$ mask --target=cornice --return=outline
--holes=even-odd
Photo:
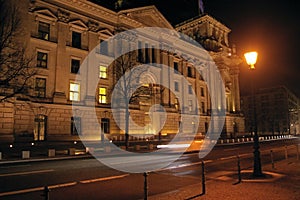
[[[206,15],[201,16],[187,20],[175,26],[175,28],[177,31],[181,31],[198,25],[204,22],[208,22],[223,30],[227,33],[228,33],[232,30],[220,22],[209,15],[206,14]]]

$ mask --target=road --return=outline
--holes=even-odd
[[[0,165],[0,199],[44,199],[41,195],[43,187],[47,185],[51,189],[50,194],[50,199],[143,199],[144,191],[144,177],[142,173],[132,174],[117,171],[105,166],[95,159],[77,159],[75,160],[69,160],[36,162],[8,165]],[[149,195],[153,195],[171,191],[184,186],[201,182],[201,162],[197,153],[183,154],[179,159],[166,168],[148,174],[148,189]],[[252,144],[245,144],[217,146],[204,158],[205,164],[205,168],[208,180],[217,174],[227,171],[235,171],[237,162],[236,155],[240,156],[242,169],[248,169],[252,168],[252,161],[253,151]],[[288,139],[290,140],[273,141],[261,143],[261,156],[263,164],[271,162],[270,151],[272,148],[275,160],[285,159],[285,146],[287,146],[288,156],[295,156],[296,152],[295,144],[300,144],[300,139]]]

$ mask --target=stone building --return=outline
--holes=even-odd
[[[238,64],[242,61],[235,55],[235,48],[231,48],[228,41],[229,29],[209,15],[205,15],[183,22],[174,28],[154,6],[137,8],[115,12],[86,0],[55,0],[51,1],[43,0],[23,0],[18,5],[22,8],[21,11],[23,32],[21,38],[26,44],[29,55],[34,55],[37,74],[29,80],[32,86],[26,94],[18,95],[0,104],[0,141],[35,140],[39,141],[48,140],[79,140],[78,135],[87,134],[88,130],[84,122],[89,121],[90,117],[88,112],[72,110],[72,105],[95,105],[98,121],[104,134],[111,138],[123,135],[125,131],[119,128],[112,115],[110,101],[112,89],[117,80],[116,71],[118,67],[109,67],[109,59],[102,59],[97,66],[86,73],[81,67],[89,53],[94,49],[104,54],[110,55],[114,54],[111,44],[103,42],[112,36],[123,31],[144,27],[159,27],[179,31],[191,37],[200,43],[208,52],[219,68],[225,87],[226,95],[226,120],[223,132],[223,137],[234,137],[244,134],[244,119],[240,113],[239,74]],[[134,62],[139,63],[153,62],[163,64],[170,68],[166,73],[161,69],[161,74],[173,72],[172,78],[168,80],[170,88],[176,92],[184,94],[183,104],[179,106],[178,101],[173,93],[168,89],[164,90],[151,79],[151,75],[141,77],[149,80],[150,84],[146,84],[148,93],[130,104],[130,114],[133,120],[142,126],[147,126],[151,118],[147,115],[152,104],[161,104],[168,113],[166,122],[160,132],[163,135],[174,135],[178,132],[181,114],[186,112],[200,114],[199,127],[194,127],[192,122],[189,127],[185,127],[184,131],[188,132],[196,129],[199,135],[204,135],[208,129],[211,117],[211,99],[205,81],[188,60],[175,54],[158,49],[158,43],[149,36],[147,42],[143,41],[137,44],[144,50],[135,51],[138,56]],[[80,78],[80,74],[93,73],[99,77],[98,87],[96,91],[91,91]],[[143,132],[136,132],[131,134],[152,135],[158,135],[157,131],[151,127]],[[184,76],[190,82],[188,86],[176,81],[177,74]],[[196,102],[189,98],[190,90],[194,90],[198,100]],[[190,46],[184,49],[192,53],[194,47]],[[174,48],[176,44],[168,44]]]
[[[277,87],[263,88],[258,90],[255,95],[254,99],[254,106],[253,104],[253,96],[242,96],[242,109],[244,113],[245,117],[245,122],[246,132],[252,132],[254,123],[253,119],[254,111],[254,107],[255,105],[256,120],[257,130],[259,134],[266,135],[273,135],[294,134],[292,135],[300,134],[300,126],[299,109],[300,107],[299,102],[299,98],[294,94],[290,90],[284,86],[275,86]]]

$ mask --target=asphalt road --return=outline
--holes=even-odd
[[[77,159],[75,160],[68,160],[26,163],[20,164],[0,165],[0,199],[45,199],[41,195],[44,186],[48,186],[51,190],[49,194],[50,199],[143,199],[144,195],[144,178],[143,173],[130,174],[118,171],[105,166],[95,159]],[[201,182],[201,161],[198,156],[198,153],[183,154],[178,160],[164,169],[149,173],[147,177],[148,181],[148,194],[152,195],[171,191],[184,186]],[[235,171],[237,168],[237,160],[236,155],[240,156],[242,169],[247,169],[252,168],[253,150],[253,144],[239,144],[237,145],[231,145],[217,146],[204,158],[205,164],[205,168],[208,180],[216,174],[226,171]],[[287,146],[288,156],[296,156],[296,151],[295,144],[300,144],[300,139],[295,139],[291,140],[287,140],[267,142],[261,143],[261,156],[263,164],[271,162],[270,150],[273,149],[273,156],[275,161],[285,158],[285,146]],[[144,164],[146,165],[151,164],[152,160]]]

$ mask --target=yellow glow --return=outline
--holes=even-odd
[[[258,53],[254,51],[252,52],[248,52],[244,54],[247,64],[250,65],[250,69],[255,69],[254,65],[256,62],[258,54]]]
[[[102,78],[106,79],[107,77],[107,67],[103,66],[99,66],[99,77]]]

